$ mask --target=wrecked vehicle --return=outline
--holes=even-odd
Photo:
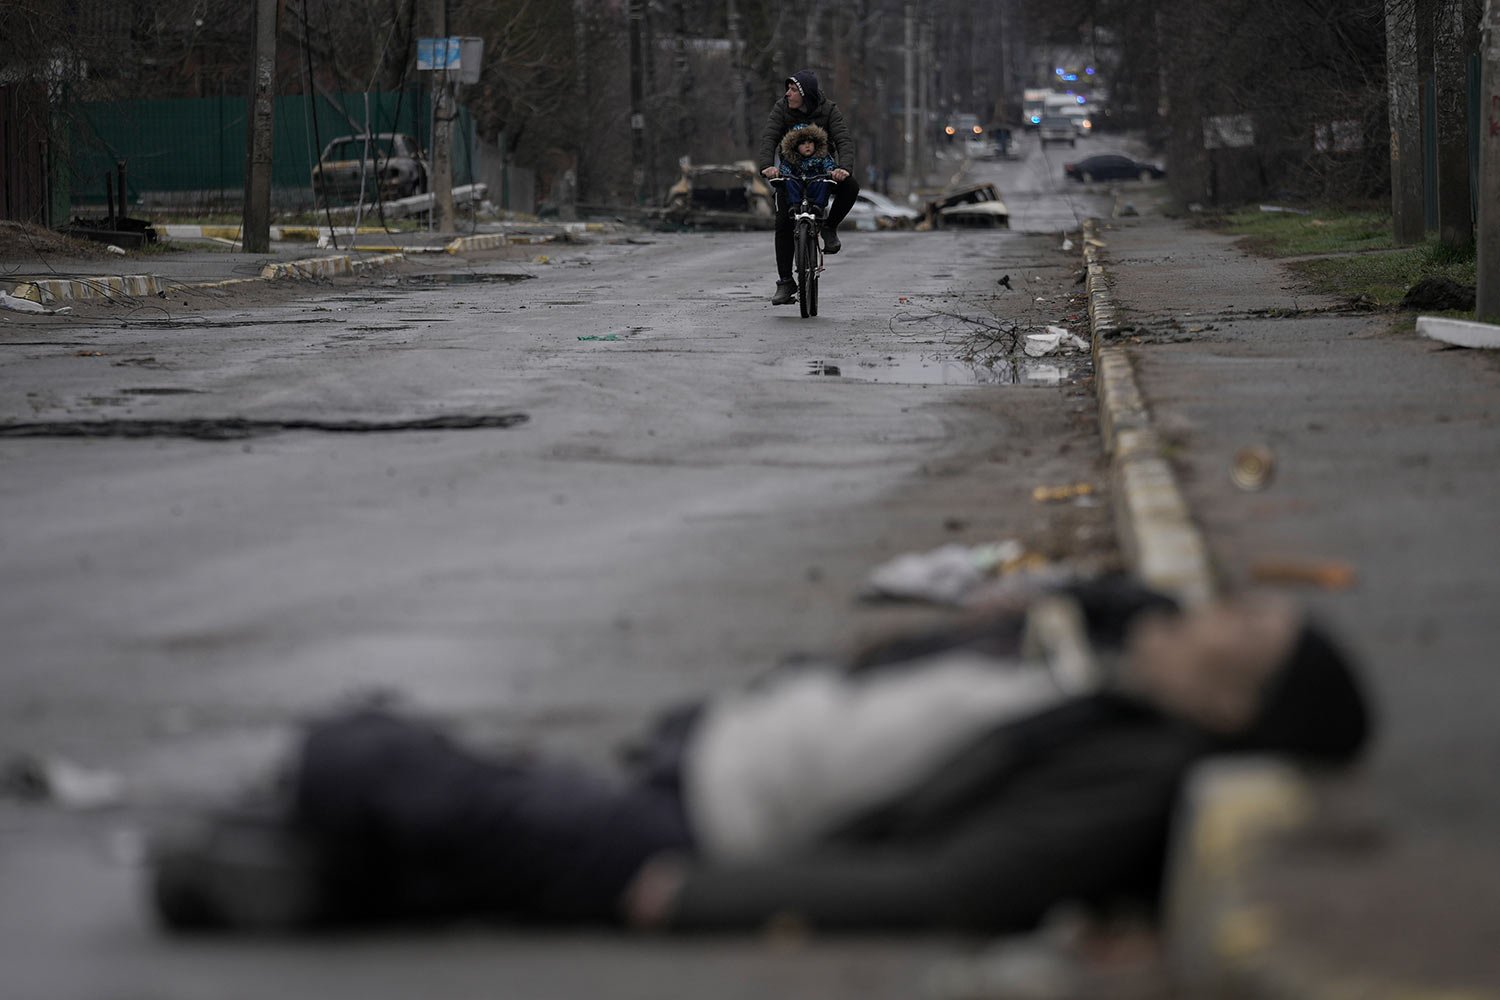
[[[922,219],[922,214],[916,210],[901,204],[876,191],[861,190],[847,217],[857,229],[865,230],[888,229],[908,229],[913,227]]]
[[[398,133],[382,133],[371,135],[349,135],[334,139],[326,146],[312,172],[312,184],[315,197],[332,202],[358,199],[364,196],[373,197],[377,192],[382,199],[396,199],[426,192],[428,188],[429,167],[416,140],[409,135]],[[365,159],[368,144],[369,160]]]
[[[927,204],[924,226],[935,228],[962,226],[978,228],[1009,228],[1009,213],[995,185],[988,183],[958,190]]]
[[[728,164],[684,165],[682,177],[667,192],[663,216],[669,223],[769,228],[774,224],[774,198],[771,188],[748,159]]]

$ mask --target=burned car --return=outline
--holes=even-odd
[[[774,196],[770,186],[748,159],[727,164],[684,164],[682,176],[667,192],[663,216],[669,223],[767,228],[774,224]]]
[[[382,133],[370,135],[350,135],[336,138],[326,146],[312,172],[312,184],[315,196],[328,201],[345,201],[360,198],[363,183],[363,197],[372,198],[378,193],[382,199],[401,198],[426,192],[428,188],[429,168],[416,140],[409,135],[398,133]]]
[[[958,226],[981,228],[1009,228],[1009,211],[999,195],[998,189],[992,184],[982,184],[955,191],[929,203],[927,207],[923,226],[933,228],[947,228]]]

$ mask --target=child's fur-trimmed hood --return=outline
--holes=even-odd
[[[830,149],[828,133],[817,125],[810,124],[792,129],[785,134],[780,142],[779,151],[782,159],[791,164],[799,164],[803,159],[797,152],[796,146],[810,137],[815,143],[813,157],[828,157]]]

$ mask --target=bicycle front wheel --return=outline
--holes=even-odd
[[[799,308],[802,317],[807,318],[810,314],[811,304],[810,299],[813,293],[813,283],[815,279],[816,257],[815,235],[810,224],[806,222],[800,222],[796,229],[794,246],[796,281],[797,279]]]

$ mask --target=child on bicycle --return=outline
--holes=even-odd
[[[830,154],[827,132],[815,125],[809,124],[793,128],[783,138],[779,146],[781,174],[787,178],[787,200],[794,205],[801,202],[803,183],[809,178],[830,175],[839,166]],[[829,185],[827,179],[812,182],[809,200],[819,206],[826,204]]]

